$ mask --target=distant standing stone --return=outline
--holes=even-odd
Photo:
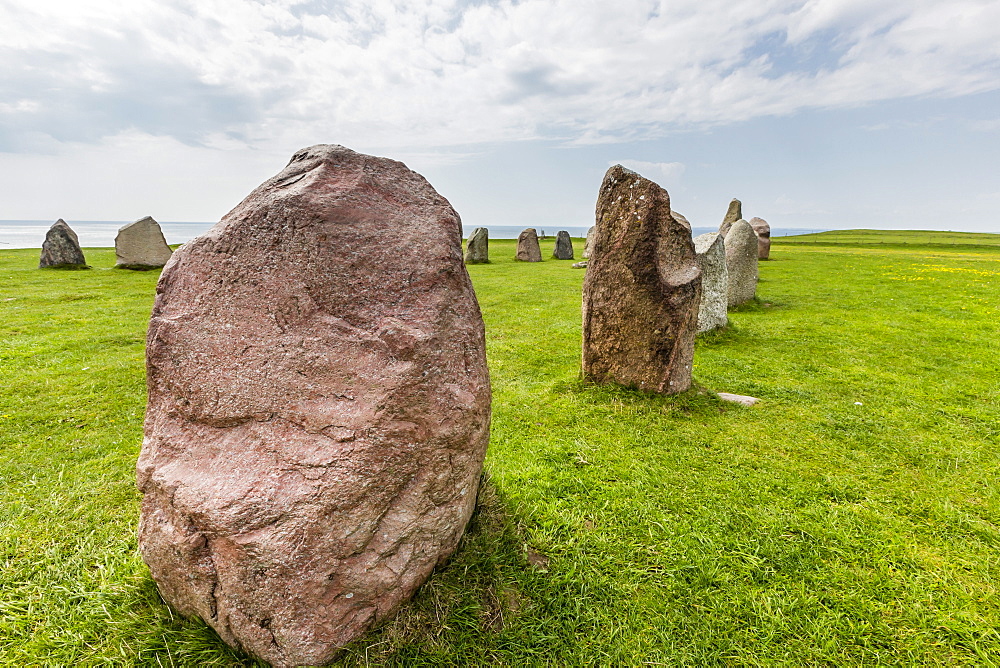
[[[702,271],[702,293],[698,316],[698,331],[702,332],[727,326],[728,322],[727,310],[728,302],[728,275],[724,239],[719,233],[709,233],[693,238],[697,259]]]
[[[754,217],[749,222],[757,235],[758,239],[758,259],[765,260],[769,258],[769,251],[771,243],[770,236],[770,226],[765,220],[758,217]]]
[[[748,302],[755,297],[758,278],[758,249],[757,236],[750,224],[744,220],[738,220],[731,228],[725,238],[725,250],[728,275],[728,304],[730,308]]]
[[[482,317],[463,261],[460,216],[423,177],[394,160],[360,154],[341,146],[319,145],[298,151],[284,170],[262,184],[208,232],[179,249],[161,274],[147,338],[148,406],[137,473],[142,505],[138,546],[163,598],[179,613],[199,616],[225,640],[276,666],[328,665],[341,647],[392,615],[456,548],[474,509],[489,434],[490,394]]]
[[[570,260],[574,258],[574,252],[571,239],[567,231],[559,231],[557,235],[556,241],[553,253],[553,258],[563,260]]]
[[[152,217],[147,216],[121,227],[115,239],[116,266],[127,269],[142,270],[158,268],[164,266],[172,254],[159,225]]]
[[[58,219],[48,230],[41,250],[39,268],[85,269],[89,268],[79,244],[78,236],[63,219]]]
[[[742,208],[741,201],[735,198],[730,201],[730,203],[723,221],[720,226],[719,233],[725,237],[731,227],[734,223],[742,218]]]
[[[465,259],[465,264],[472,264],[489,263],[488,250],[488,229],[484,227],[476,227],[468,238]]]
[[[588,230],[585,241],[584,250],[582,256],[584,260],[588,259],[591,255],[593,243],[596,233],[596,226],[591,226]]]
[[[542,259],[537,233],[534,228],[527,228],[519,234],[515,259],[519,261],[532,262],[540,262]]]
[[[584,378],[597,383],[614,383],[667,394],[685,391],[690,387],[693,355],[701,288],[701,277],[689,226],[672,216],[668,192],[655,183],[617,164],[608,171],[601,186],[596,209],[597,232],[583,287],[583,342],[582,361]]]

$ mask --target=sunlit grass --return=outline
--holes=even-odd
[[[1000,247],[919,245],[920,233],[903,247],[901,233],[886,233],[891,245],[804,245],[794,239],[774,238],[771,261],[761,264],[760,299],[731,314],[734,327],[699,339],[694,369],[698,390],[668,398],[579,382],[581,271],[550,258],[552,241],[543,242],[544,263],[515,263],[513,241],[491,241],[491,264],[470,267],[486,321],[494,400],[493,429],[481,506],[458,553],[394,621],[348,648],[344,665],[587,665],[947,663],[991,666],[1000,654],[1000,487],[1000,374],[996,339],[1000,317]],[[249,660],[224,646],[203,623],[177,618],[160,602],[134,544],[139,501],[133,480],[144,404],[143,339],[157,274],[113,271],[113,251],[87,250],[91,272],[37,271],[37,251],[0,251],[0,665],[245,665]],[[712,390],[754,395],[763,401],[752,409],[720,402]]]

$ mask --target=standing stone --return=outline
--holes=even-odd
[[[532,262],[538,262],[542,261],[541,253],[537,234],[534,228],[527,228],[519,234],[515,259],[519,261]]]
[[[744,220],[738,220],[731,228],[725,238],[725,250],[728,278],[728,304],[730,308],[742,304],[751,300],[755,297],[758,278],[758,249],[757,236],[750,224]]]
[[[79,244],[78,236],[63,219],[59,219],[48,229],[40,254],[39,268],[85,269],[89,268]]]
[[[770,237],[770,226],[765,220],[758,217],[754,217],[749,222],[757,235],[758,239],[758,259],[769,260],[769,251],[771,242]]]
[[[742,218],[742,209],[741,200],[733,198],[730,203],[727,212],[721,225],[720,224],[719,232],[724,238],[734,223]]]
[[[424,178],[397,161],[364,155],[333,144],[299,150],[284,170],[260,186],[207,233],[177,250],[160,277],[147,340],[148,404],[137,476],[143,497],[138,545],[164,600],[184,615],[199,615],[227,642],[278,666],[327,664],[339,648],[392,614],[455,549],[474,508],[489,433],[490,399],[482,317],[462,257],[460,217]]]
[[[709,331],[713,329],[726,327],[728,323],[727,309],[728,303],[728,275],[724,239],[719,233],[707,233],[694,238],[694,246],[698,262],[702,272],[702,290],[698,316],[698,332]]]
[[[144,270],[158,268],[164,266],[171,256],[172,252],[165,239],[159,224],[150,215],[119,228],[115,239],[116,267],[139,270]]]
[[[608,171],[601,186],[596,209],[597,232],[583,287],[583,374],[586,379],[599,383],[615,383],[661,393],[678,393],[690,388],[701,281],[701,277],[689,226],[672,217],[668,193],[662,187],[617,164]]]
[[[588,230],[585,241],[584,250],[582,256],[584,260],[589,259],[592,251],[593,241],[596,235],[596,226],[591,226]]]
[[[484,227],[476,227],[468,238],[465,259],[465,264],[472,264],[489,263],[488,250],[488,229]]]
[[[570,260],[574,258],[574,253],[571,239],[567,231],[559,231],[557,235],[556,241],[553,253],[553,258],[563,260]]]

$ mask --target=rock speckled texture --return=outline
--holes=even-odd
[[[482,319],[462,257],[460,217],[423,177],[396,161],[359,154],[340,146],[321,145],[298,151],[283,171],[260,186],[211,230],[176,251],[159,280],[147,341],[148,405],[137,475],[143,498],[138,545],[163,598],[181,614],[201,616],[225,640],[277,666],[326,664],[340,647],[391,615],[456,547],[474,507],[489,432],[490,398]]]
[[[724,237],[736,221],[742,219],[742,205],[740,200],[733,198],[730,203],[723,221],[720,226],[719,233]]]
[[[58,219],[47,232],[40,254],[39,268],[78,269],[89,268],[79,244],[78,236],[63,219]]]
[[[594,239],[596,235],[596,226],[591,226],[588,230],[585,241],[582,257],[585,260],[589,258],[591,254]]]
[[[574,258],[574,250],[570,236],[567,231],[558,231],[556,241],[553,253],[553,258],[563,260],[570,260]]]
[[[515,259],[519,261],[532,262],[541,262],[542,258],[537,233],[534,228],[527,228],[519,234]]]
[[[697,259],[702,272],[702,289],[698,317],[698,333],[728,326],[727,308],[728,304],[728,276],[724,240],[719,233],[707,233],[693,238]]]
[[[738,220],[731,228],[729,232],[725,237],[725,249],[728,277],[728,304],[730,308],[738,306],[751,300],[755,297],[758,278],[758,249],[757,236],[750,224],[744,220]]]
[[[478,227],[473,230],[468,239],[466,245],[465,264],[472,264],[489,263],[488,246],[488,229],[483,227]]]
[[[158,268],[164,266],[172,254],[159,225],[152,217],[147,216],[120,228],[115,238],[116,266],[127,269],[144,270]]]
[[[693,355],[701,288],[701,274],[695,254],[690,227],[672,216],[668,193],[662,187],[617,164],[607,172],[599,194],[596,213],[597,231],[583,286],[583,346],[582,361],[584,378],[597,383],[613,383],[661,393],[682,392],[690,387]]]
[[[770,226],[765,220],[758,217],[753,217],[749,222],[757,235],[758,239],[758,259],[769,260],[769,252],[771,243],[770,234]]]

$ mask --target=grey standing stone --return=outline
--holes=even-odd
[[[583,254],[582,256],[584,260],[589,259],[592,251],[593,242],[596,235],[596,226],[591,226],[588,230],[586,237]]]
[[[152,217],[147,216],[121,227],[115,239],[116,267],[138,270],[145,270],[157,268],[164,266],[172,254],[159,225]]]
[[[733,198],[730,203],[723,221],[720,226],[719,233],[724,236],[726,235],[733,224],[742,218],[742,205],[740,200]]]
[[[570,260],[574,258],[574,253],[571,239],[567,231],[559,231],[557,235],[555,247],[553,253],[553,258],[563,260]]]
[[[534,228],[527,228],[519,234],[515,259],[519,261],[532,262],[538,262],[542,261],[537,232]]]
[[[698,331],[703,332],[718,328],[722,328],[728,325],[727,309],[728,305],[728,274],[724,238],[719,233],[706,233],[693,239],[697,258],[702,271],[702,294],[698,316]]]
[[[484,227],[476,227],[467,240],[465,259],[465,264],[472,264],[489,263],[488,248],[488,229]]]
[[[50,228],[42,245],[39,268],[84,269],[89,268],[79,244],[78,236],[63,219],[58,219]]]
[[[740,220],[733,224],[725,238],[725,249],[728,277],[728,307],[734,307],[752,300],[755,296],[758,279],[758,249],[757,236],[750,224],[744,220]]]
[[[771,243],[770,234],[770,227],[766,220],[754,216],[749,222],[757,235],[758,239],[758,259],[766,260],[769,259],[769,251]]]
[[[596,208],[597,232],[592,255],[584,278],[582,312],[582,364],[584,378],[596,383],[613,383],[666,394],[682,392],[690,387],[702,274],[695,256],[690,227],[672,216],[668,192],[655,183],[617,164],[608,170],[601,187]]]

